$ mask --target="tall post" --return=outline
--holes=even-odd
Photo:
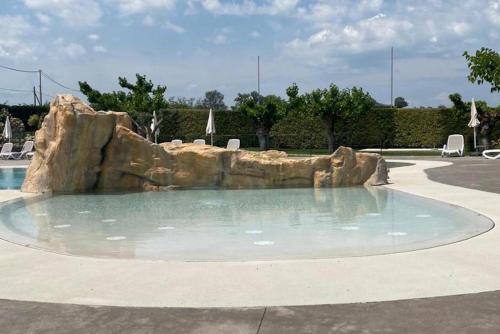
[[[39,97],[40,107],[43,104],[42,99],[42,70],[40,69],[38,70],[39,74],[39,95],[40,93]]]
[[[477,150],[477,135],[476,128],[478,127],[474,127],[474,149]]]
[[[391,107],[394,107],[393,88],[393,84],[394,62],[394,50],[392,46],[391,48],[391,95]]]
[[[33,86],[33,95],[34,101],[33,99],[34,104],[32,105],[36,106],[37,102],[36,88],[37,87]]]
[[[260,56],[258,56],[258,62],[257,66],[258,65],[257,71],[258,73],[257,72],[258,76],[258,93],[260,97]]]

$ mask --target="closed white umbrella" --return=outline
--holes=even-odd
[[[215,126],[215,121],[212,109],[210,109],[209,116],[206,129],[206,135],[210,135],[211,137],[211,144],[213,147],[213,135],[214,135],[216,131]]]
[[[471,118],[468,124],[468,126],[474,128],[474,146],[475,150],[477,146],[476,133],[476,129],[478,125],[479,127],[480,121],[479,123],[477,111],[474,99],[472,99],[471,110]]]
[[[12,131],[9,117],[7,115],[3,131],[3,137],[8,139],[9,143],[11,141],[12,135]]]
[[[154,135],[155,139],[155,143],[157,143],[157,141],[159,133],[159,127],[157,127],[158,123],[158,120],[156,115],[156,111],[153,111],[153,115],[152,122],[150,127],[151,127],[152,134]],[[155,130],[156,127],[156,132]]]

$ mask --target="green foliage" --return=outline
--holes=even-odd
[[[475,55],[470,55],[466,50],[463,54],[467,61],[467,64],[470,70],[468,78],[470,82],[480,85],[486,82],[491,85],[490,92],[500,92],[500,56],[495,50],[483,47],[481,49],[476,51]]]
[[[45,114],[47,114],[49,110],[49,105],[38,106],[26,105],[15,105],[11,106],[5,105],[0,105],[0,109],[6,108],[13,117],[18,118],[23,122],[24,126],[27,131],[35,131],[38,127],[38,125],[34,126],[29,125],[28,121],[31,115],[39,115],[42,119]],[[0,113],[0,122],[4,122],[4,115]]]
[[[228,108],[227,107],[224,102],[224,95],[220,92],[216,90],[211,90],[213,91],[208,91],[205,93],[205,97],[202,99],[197,107],[204,109],[222,110],[226,110]]]
[[[236,104],[235,105],[234,110],[238,111],[252,120],[259,140],[259,145],[262,150],[266,150],[269,149],[270,145],[269,133],[273,125],[286,114],[285,102],[279,97],[274,95],[262,96],[255,91],[249,94],[239,94],[235,99]]]
[[[351,119],[339,120],[335,125],[335,135],[334,140],[339,144],[356,148],[377,147],[399,147],[403,148],[412,147],[432,147],[439,148],[445,143],[448,135],[456,133],[464,134],[470,145],[473,131],[467,127],[469,112],[460,111],[454,108],[399,109],[391,108],[374,108]],[[324,134],[324,124],[319,116],[300,112],[292,111],[274,124],[270,132],[270,147],[276,149],[322,149],[327,148],[327,140]],[[208,110],[182,109],[170,109],[164,112],[165,121],[161,125],[160,141],[170,141],[177,138],[190,142],[198,138],[209,139],[205,135],[205,129],[208,117]],[[220,146],[225,146],[229,138],[239,138],[244,148],[257,147],[258,143],[253,120],[241,112],[217,111],[215,115],[217,133],[215,137],[215,145]],[[500,122],[493,128],[492,133],[498,132],[496,137],[492,134],[492,139],[500,137]],[[498,115],[500,110],[488,109]]]
[[[7,116],[9,117],[12,133],[12,138],[10,139],[16,140],[24,138],[25,131],[25,127],[23,121],[20,119],[13,116],[6,108],[2,108],[0,111],[0,129],[3,130]],[[2,141],[3,141],[7,140],[1,136],[0,137]]]
[[[135,122],[139,132],[146,136],[145,137],[150,138],[152,132],[150,127],[153,111],[159,111],[168,108],[168,102],[165,97],[166,86],[156,86],[149,80],[147,80],[145,75],[136,74],[136,80],[135,84],[130,83],[126,78],[118,77],[119,85],[128,91],[114,91],[110,93],[102,93],[94,89],[86,82],[79,82],[80,90],[87,98],[92,107],[96,110],[109,110],[127,112]],[[161,121],[162,116],[158,115]]]
[[[367,93],[360,88],[354,87],[351,89],[340,89],[332,83],[328,89],[317,89],[300,97],[298,95],[298,86],[294,84],[286,90],[289,95],[289,104],[296,104],[298,109],[307,114],[319,117],[323,122],[328,142],[329,151],[334,152],[336,140],[335,142],[337,122],[352,122],[369,110],[375,105],[375,100]]]
[[[32,114],[28,119],[27,124],[32,128],[38,128],[40,123],[40,116],[36,114]]]
[[[394,101],[394,106],[397,108],[404,108],[408,106],[408,104],[406,100],[402,97],[396,97]]]
[[[175,109],[193,109],[195,106],[195,98],[177,97],[171,97],[168,99],[169,105],[169,107]]]
[[[478,127],[479,141],[479,145],[488,145],[500,138],[500,107],[494,108],[489,107],[485,101],[476,101],[475,103],[480,123]],[[464,102],[460,94],[454,93],[449,96],[454,106],[452,109],[452,116],[455,121],[450,124],[465,124],[466,127],[470,118],[471,102]],[[452,129],[457,133],[466,132],[469,137],[473,137],[473,130],[469,128],[465,130],[459,128],[457,129]],[[472,146],[472,138],[469,142],[470,146]]]
[[[305,114],[296,112],[292,112],[274,125],[270,133],[272,148],[292,148],[301,149],[322,148],[326,147],[327,143],[324,132],[322,121],[318,116]]]
[[[164,120],[160,125],[160,136],[159,140],[162,142],[169,141],[173,139],[181,139],[187,142],[191,142],[196,139],[210,139],[206,136],[205,132],[209,111],[205,109],[175,109],[171,108],[163,112]],[[233,138],[239,138],[243,147],[254,147],[258,145],[252,120],[247,117],[240,112],[215,111],[214,114],[216,125],[215,145],[223,147],[227,144],[228,139]]]
[[[446,116],[451,112],[449,110],[443,111],[439,111],[435,109],[410,109],[406,110],[399,110],[395,111],[394,124],[394,139],[392,147],[440,147],[446,140],[448,133],[446,126],[450,118]]]

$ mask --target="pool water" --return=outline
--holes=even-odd
[[[0,168],[0,189],[20,189],[24,180],[26,173],[26,168]]]
[[[0,216],[0,238],[32,247],[70,255],[137,259],[193,261],[231,261],[326,258],[372,255],[408,251],[438,246],[467,239],[493,228],[493,223],[483,216],[462,208],[380,187],[374,188],[353,187],[355,188],[315,189],[217,190],[193,190],[115,194],[97,194],[49,196],[31,200],[23,200],[3,205]]]

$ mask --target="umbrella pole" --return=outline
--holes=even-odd
[[[474,127],[474,149],[477,150],[477,141],[476,137],[477,139],[476,135],[477,137],[476,132],[476,127]]]
[[[213,146],[213,133],[211,133],[211,146]]]

